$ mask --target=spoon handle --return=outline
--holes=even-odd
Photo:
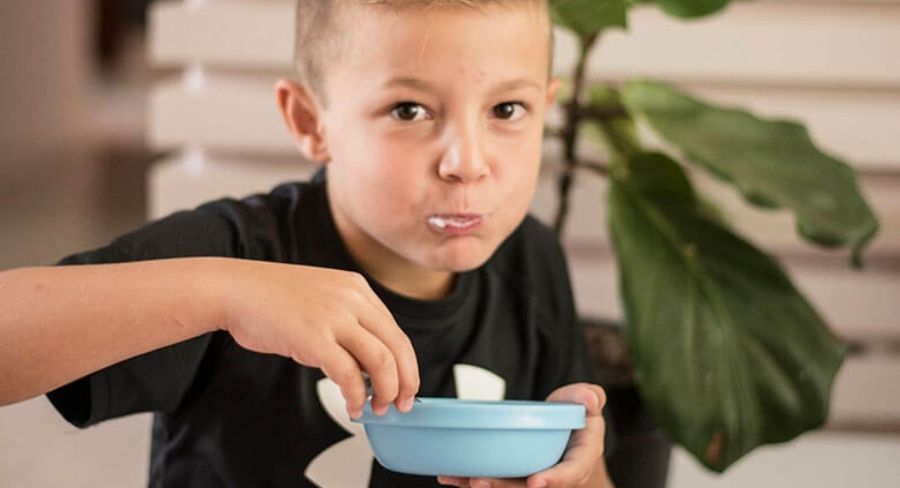
[[[367,397],[371,399],[374,395],[374,389],[371,380],[370,376],[364,371],[362,371],[362,375],[366,389]],[[414,400],[415,403],[421,403],[421,399],[415,395]]]

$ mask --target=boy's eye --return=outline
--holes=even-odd
[[[493,115],[499,119],[506,120],[517,120],[523,116],[524,116],[526,110],[524,106],[521,102],[504,102],[493,107]]]
[[[403,121],[412,121],[424,119],[427,115],[426,109],[417,103],[409,102],[404,102],[394,106],[391,112],[392,116]]]

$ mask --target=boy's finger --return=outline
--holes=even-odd
[[[355,358],[347,350],[337,345],[335,345],[322,352],[322,357],[328,359],[320,364],[324,374],[338,385],[345,400],[349,416],[357,419],[362,413],[362,409],[367,396],[361,370]]]
[[[527,488],[527,484],[525,479],[503,479],[481,478],[471,478],[468,486],[478,488],[482,487],[499,488]]]
[[[550,487],[577,485],[589,478],[602,463],[603,449],[603,442],[605,427],[601,416],[587,416],[585,428],[574,432],[568,446],[562,462],[548,469],[529,478],[529,486],[540,486],[541,482]]]
[[[397,371],[398,389],[396,397],[398,409],[406,401],[410,401],[418,392],[420,381],[417,359],[413,346],[408,337],[389,314],[385,317],[376,310],[368,309],[359,312],[360,325],[381,341],[390,351],[395,361]]]
[[[350,352],[368,374],[371,380],[374,392],[372,400],[372,410],[378,415],[383,414],[391,403],[397,399],[399,384],[397,365],[395,358],[391,350],[380,339],[363,327],[358,326],[345,329],[337,336],[338,343]]]
[[[579,383],[565,386],[554,391],[547,397],[547,401],[556,402],[567,402],[583,404],[586,408],[586,412],[587,416],[595,416],[600,415],[606,402],[606,395],[604,390],[598,385],[586,383]]]
[[[522,478],[511,479],[481,478],[471,478],[457,477],[439,476],[438,479],[439,484],[453,486],[471,488],[487,487],[494,488],[527,488],[527,480]]]
[[[438,483],[443,485],[470,488],[488,487],[493,488],[527,488],[527,481],[521,478],[511,479],[479,478],[451,477],[449,476],[438,476]]]
[[[467,487],[469,486],[467,478],[452,477],[444,476],[438,476],[437,480],[439,484],[447,486],[463,487]]]
[[[375,308],[375,314],[365,309],[357,311],[360,316],[360,323],[384,342],[394,355],[397,365],[399,380],[399,390],[396,400],[397,408],[404,411],[411,408],[414,397],[418,394],[420,383],[418,364],[414,349],[410,340],[397,323],[388,308],[369,285],[364,276],[354,272],[356,289],[363,294],[367,302]]]
[[[539,487],[542,480],[545,486],[552,487],[573,486],[577,486],[583,483],[588,479],[599,462],[599,458],[594,458],[588,451],[590,450],[585,446],[569,448],[573,456],[566,456],[566,459],[553,467],[533,476],[534,480],[529,483],[529,486],[535,485]]]

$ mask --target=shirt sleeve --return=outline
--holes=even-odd
[[[190,388],[213,339],[212,333],[146,353],[110,366],[48,393],[47,397],[66,420],[78,427],[86,427],[105,420],[139,412],[170,412],[175,411]],[[174,214],[115,240],[105,247],[69,256],[60,261],[59,265],[74,265],[128,262],[180,257],[215,256],[238,257],[238,252],[233,225],[218,213],[210,210],[198,209]]]

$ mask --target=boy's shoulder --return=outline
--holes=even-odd
[[[322,182],[312,181],[290,181],[280,183],[269,189],[238,196],[225,197],[205,202],[189,212],[209,212],[220,215],[229,220],[252,217],[253,213],[269,214],[287,211],[298,208],[304,200],[312,199],[314,193],[322,187]]]
[[[236,245],[236,257],[283,262],[289,262],[297,256],[297,238],[322,225],[323,213],[328,212],[324,184],[316,179],[309,181],[294,181],[281,183],[266,192],[259,192],[239,198],[223,198],[203,204],[191,212],[223,221],[230,228],[231,238]]]

